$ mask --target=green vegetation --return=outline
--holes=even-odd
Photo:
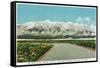
[[[24,34],[20,35],[17,35],[17,39],[58,39],[69,38],[69,37],[74,39],[85,38],[95,38],[95,35],[91,36],[79,36],[75,35],[77,36],[71,35],[66,35],[64,36],[61,34],[52,35],[48,34]]]
[[[43,43],[39,44],[27,43],[23,42],[25,43],[17,43],[17,62],[32,62],[37,60],[46,52],[54,45]]]
[[[68,39],[67,43],[75,44],[81,46],[93,49],[97,48],[96,47],[96,41],[94,40],[71,40],[69,41]]]
[[[77,45],[81,46],[95,50],[96,48],[96,40],[54,40],[50,39],[46,40],[48,39],[44,39],[38,40],[40,39],[36,40],[38,39],[34,40],[17,40],[17,62],[31,62],[36,61],[44,54],[49,50],[51,50],[49,49],[53,47],[54,46],[50,43],[59,43],[57,44],[62,43],[68,43]]]
[[[96,47],[95,48],[96,44],[96,40],[56,40],[48,39],[50,40],[46,39],[42,39],[40,40],[38,39],[34,40],[23,40],[25,41],[21,40],[20,41],[18,40],[19,43],[24,43],[25,42],[30,43],[34,42],[37,43],[35,42],[44,43],[69,43],[74,44],[85,47],[95,49]]]
[[[26,34],[22,34],[24,35],[19,35],[18,34],[17,39],[56,39],[63,38],[63,36],[59,35],[54,36],[47,34],[38,35]]]

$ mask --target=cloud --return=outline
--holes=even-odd
[[[92,20],[88,17],[85,17],[84,20],[90,22]]]
[[[83,19],[80,17],[79,16],[76,20],[76,22],[81,23],[79,22],[83,22]]]
[[[87,17],[81,18],[83,17],[78,17],[76,20],[77,23],[81,23],[89,25],[94,23],[92,21],[90,18],[91,17]]]

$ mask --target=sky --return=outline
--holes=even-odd
[[[55,21],[60,21],[67,22],[69,21],[74,22],[84,20],[82,19],[89,21],[91,20],[92,22],[90,23],[96,23],[96,8],[94,7],[87,7],[87,8],[76,6],[77,7],[73,6],[74,7],[70,6],[72,7],[66,6],[67,7],[53,6],[39,5],[34,5],[30,4],[32,5],[28,4],[17,4],[16,7],[16,20],[17,24],[22,24],[27,22],[38,21],[48,20]]]

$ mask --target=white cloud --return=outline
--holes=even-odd
[[[91,20],[89,17],[85,17],[84,20],[88,22],[92,21]]]
[[[79,16],[76,20],[76,22],[81,23],[79,22],[83,22],[83,19],[80,17]]]

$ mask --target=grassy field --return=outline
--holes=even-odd
[[[96,49],[96,41],[94,40],[36,40],[32,41],[26,40],[22,41],[24,40],[19,40],[21,41],[17,41],[17,62],[32,62],[37,60],[49,50],[51,50],[49,49],[53,47],[52,43],[59,43],[57,44],[62,43],[68,43],[76,45],[81,46],[94,50]]]
[[[70,40],[66,41],[68,43],[74,44],[88,48],[95,49],[96,47],[96,41],[94,40],[77,40],[79,41],[75,40],[68,41]]]
[[[17,43],[17,62],[31,62],[35,61],[40,58],[43,54],[49,50],[53,45],[47,44],[41,44],[43,43],[39,44],[25,43]]]
[[[23,40],[25,41],[21,40],[17,42],[22,43],[33,43],[31,42],[37,43],[35,42],[40,43],[69,43],[79,45],[81,46],[90,48],[95,49],[96,47],[96,40],[55,40],[49,39],[51,40],[44,39],[46,40],[41,39],[43,40]]]

